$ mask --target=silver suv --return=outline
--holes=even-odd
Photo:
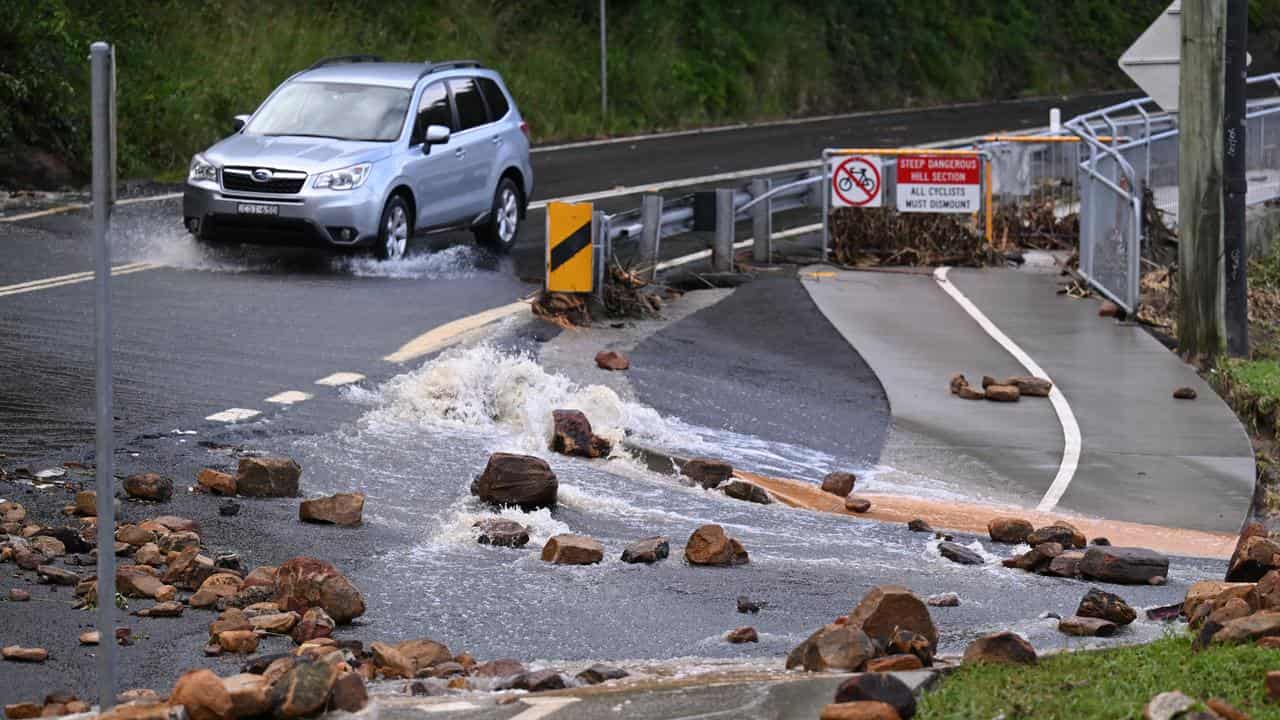
[[[499,74],[473,61],[425,63],[387,63],[368,55],[324,59],[281,84],[251,116],[236,116],[234,134],[192,158],[182,206],[186,228],[200,240],[313,245],[338,248],[371,247],[380,259],[398,259],[404,255],[408,239],[418,231],[471,228],[480,242],[503,253],[514,245],[533,185],[528,129]]]

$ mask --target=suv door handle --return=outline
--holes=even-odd
[[[495,144],[500,144],[504,141],[503,140],[502,136],[499,135],[493,136],[492,141]]]
[[[466,154],[465,148],[460,147],[455,150],[455,156],[459,158],[464,158]]]

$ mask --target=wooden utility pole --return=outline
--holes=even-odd
[[[1223,0],[1183,0],[1181,7],[1181,64],[1179,90],[1179,348],[1184,354],[1217,356],[1224,349],[1226,340],[1223,277],[1223,129],[1226,4]]]

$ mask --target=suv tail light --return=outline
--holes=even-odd
[[[528,138],[530,134],[529,126],[527,122],[522,120],[519,126],[524,135]]]

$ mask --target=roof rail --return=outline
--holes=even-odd
[[[307,70],[311,70],[330,65],[343,64],[379,62],[383,62],[383,59],[379,56],[368,54],[359,54],[355,55],[335,56],[322,58],[307,68]]]
[[[420,74],[419,78],[423,77],[432,73],[449,70],[467,68],[482,68],[484,64],[475,60],[453,60],[436,62],[427,61],[423,70]]]

